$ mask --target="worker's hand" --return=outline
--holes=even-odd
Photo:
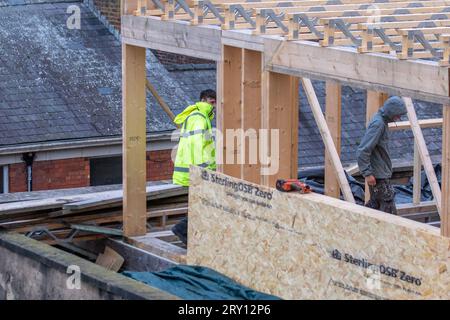
[[[376,184],[376,178],[372,175],[368,176],[365,179],[366,183],[370,186],[375,186]]]

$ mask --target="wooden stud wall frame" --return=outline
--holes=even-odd
[[[310,79],[327,80],[327,101],[325,118],[319,111],[315,117],[327,147],[327,176],[325,188],[329,194],[338,197],[337,185],[347,200],[352,201],[339,168],[340,115],[339,108],[340,85],[347,85],[368,90],[368,112],[373,113],[388,95],[398,95],[408,99],[419,99],[444,105],[443,119],[419,120],[409,111],[409,121],[391,125],[391,130],[412,129],[418,144],[416,170],[423,164],[429,172],[431,163],[421,137],[421,127],[443,127],[442,190],[434,183],[433,191],[441,201],[436,204],[440,211],[442,236],[450,236],[449,145],[449,70],[448,66],[450,29],[448,13],[450,6],[447,0],[427,0],[421,1],[393,0],[380,2],[376,0],[341,0],[339,5],[330,5],[324,0],[246,2],[231,0],[123,0],[122,41],[125,47],[124,64],[124,177],[126,184],[125,200],[131,210],[124,210],[125,225],[134,226],[124,231],[127,236],[141,235],[144,231],[140,225],[145,207],[143,194],[131,190],[141,190],[145,174],[140,165],[145,144],[129,143],[137,136],[131,128],[142,128],[146,119],[137,115],[145,106],[145,68],[144,57],[140,48],[149,48],[211,60],[217,63],[218,114],[217,127],[223,132],[227,129],[279,129],[282,136],[280,148],[284,154],[279,159],[281,169],[278,174],[263,176],[259,174],[261,164],[219,164],[218,171],[262,185],[273,186],[276,178],[295,178],[297,173],[298,143],[298,83],[308,86]],[[239,144],[232,150],[228,150],[223,140],[218,147],[218,158],[225,158],[227,154],[240,155]],[[309,92],[310,103],[316,101],[313,87]],[[321,5],[323,10],[311,12],[307,10]]]

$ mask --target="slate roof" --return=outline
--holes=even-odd
[[[0,6],[0,146],[5,145],[83,138],[116,136],[121,134],[121,51],[120,43],[93,14],[89,9],[79,2],[71,3],[58,3],[52,0],[52,3],[9,6]],[[171,106],[176,113],[185,107],[184,92],[168,75],[167,71],[149,51],[148,56],[148,76],[161,95]],[[148,98],[148,132],[159,132],[175,129],[168,117],[149,93]],[[65,12],[70,4],[75,4],[81,7],[81,30],[69,30],[65,23],[70,15]],[[21,1],[9,1],[16,4]]]
[[[356,160],[356,149],[365,131],[366,92],[343,85],[342,92],[342,125],[341,158],[344,164],[353,164]],[[324,147],[321,137],[302,87],[300,85],[299,118],[299,164],[300,168],[324,166]],[[202,88],[215,86],[216,78],[214,65],[201,65],[197,71],[193,71],[196,65],[186,66],[171,65],[168,69],[173,78],[181,82],[192,95]],[[391,144],[392,160],[399,162],[410,162],[413,158],[413,138],[411,130],[391,132]],[[424,129],[423,131],[432,160],[436,163],[441,162],[441,129]],[[442,118],[442,106],[420,101],[414,101],[417,114],[419,119]],[[325,86],[323,81],[312,81],[320,103],[323,109],[325,102]],[[194,95],[189,99],[197,99]]]

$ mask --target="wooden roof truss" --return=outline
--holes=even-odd
[[[286,40],[306,40],[319,42],[321,46],[349,46],[356,47],[360,53],[379,52],[395,55],[400,59],[434,59],[444,66],[449,65],[450,40],[450,0],[418,0],[414,1],[398,0],[381,1],[377,0],[318,0],[288,1],[284,2],[267,0],[255,2],[250,1],[228,0],[151,0],[141,2],[135,15],[159,16],[163,20],[184,20],[194,24],[219,25],[224,30],[247,29],[255,34],[284,36]]]

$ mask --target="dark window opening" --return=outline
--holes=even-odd
[[[95,186],[117,184],[122,184],[122,156],[115,156],[117,157],[100,158],[96,158],[90,159],[90,185]]]

